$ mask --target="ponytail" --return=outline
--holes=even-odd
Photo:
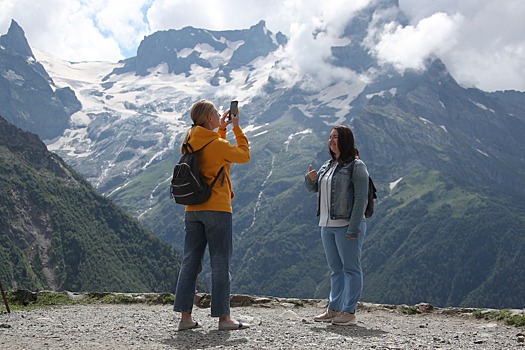
[[[180,148],[181,154],[185,154],[186,152],[186,148],[185,150],[184,144],[185,144],[189,141],[190,135],[192,131],[195,126],[193,124],[186,132],[184,136],[183,141],[181,144]]]
[[[190,116],[192,120],[192,125],[186,132],[182,143],[180,148],[181,150],[181,154],[184,154],[185,152],[183,145],[187,143],[190,139],[191,133],[196,126],[203,126],[205,123],[209,114],[211,114],[215,109],[214,104],[210,101],[203,99],[195,103],[194,103],[191,109]]]

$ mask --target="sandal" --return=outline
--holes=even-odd
[[[224,322],[219,322],[219,330],[238,330],[250,328],[250,324],[240,322],[236,323]]]
[[[184,322],[180,321],[178,327],[178,331],[190,330],[191,329],[202,328],[202,326],[199,322],[195,321],[189,322]]]

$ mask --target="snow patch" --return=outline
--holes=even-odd
[[[268,130],[266,130],[264,131],[251,136],[252,137],[257,137],[268,133]]]
[[[495,113],[495,111],[480,103],[469,99],[469,101],[470,101],[479,108],[485,110],[487,110],[493,113]]]
[[[388,92],[390,95],[395,96],[397,93],[397,88],[392,88],[388,90],[383,90],[375,93],[367,94],[365,97],[368,99],[370,99],[375,96],[382,97]]]
[[[12,70],[8,69],[8,70],[3,72],[1,75],[12,83],[19,86],[23,86],[25,79],[21,76],[17,74]]]
[[[269,123],[265,123],[264,125],[256,126],[252,124],[251,124],[247,126],[242,128],[245,134],[246,133],[247,133],[255,131],[261,128],[269,125]]]
[[[483,155],[487,157],[489,157],[489,155],[488,154],[484,152],[479,149],[476,149],[476,151],[477,151]]]
[[[390,182],[389,185],[390,190],[393,190],[397,185],[403,178],[402,176],[401,178],[400,178],[397,180],[393,182]]]
[[[422,121],[423,121],[424,124],[429,124],[433,125],[433,123],[427,119],[420,117],[418,118]]]
[[[295,133],[292,134],[288,136],[287,141],[284,142],[285,148],[285,150],[287,153],[290,142],[294,139],[293,138],[296,136],[300,135],[304,135],[312,133],[314,131],[311,129],[305,129],[305,130]]]

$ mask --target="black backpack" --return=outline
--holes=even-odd
[[[177,204],[188,205],[194,205],[203,203],[207,201],[211,195],[212,188],[223,171],[224,167],[221,168],[210,185],[207,184],[200,172],[199,163],[197,154],[212,141],[211,141],[200,149],[195,152],[189,143],[182,144],[185,152],[180,159],[177,165],[175,165],[170,189],[171,197],[174,198]]]
[[[376,190],[375,186],[371,177],[369,175],[368,190],[368,202],[365,211],[365,218],[369,218],[372,217],[374,210],[374,199],[377,199]],[[353,161],[351,167],[351,178],[353,175],[353,173],[355,161]]]

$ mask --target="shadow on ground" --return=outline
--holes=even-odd
[[[326,327],[312,327],[311,330],[318,333],[332,333],[348,337],[359,337],[363,338],[370,337],[376,337],[389,333],[379,329],[369,329],[365,327],[359,326],[345,326],[329,325]]]
[[[178,348],[191,349],[200,348],[202,349],[212,347],[222,346],[226,348],[233,347],[242,347],[242,345],[248,342],[247,338],[230,339],[230,332],[216,330],[208,332],[203,332],[199,330],[188,330],[190,331],[179,332],[171,338],[165,339],[162,343],[166,345]]]

